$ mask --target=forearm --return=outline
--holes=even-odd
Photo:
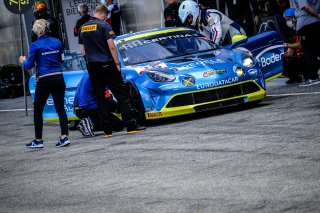
[[[119,60],[118,54],[116,48],[114,47],[110,47],[110,51],[115,63],[118,65],[120,63]]]
[[[83,44],[80,44],[80,46],[82,54],[83,55],[85,56],[86,54],[85,49]]]
[[[291,43],[293,44],[288,43],[287,46],[288,48],[297,49],[301,49],[301,45],[299,41],[298,43]]]
[[[309,6],[305,6],[303,9],[308,13],[316,17],[320,18],[320,14],[316,12],[313,8]]]
[[[217,26],[218,27],[212,27],[211,30],[210,39],[217,44],[220,45],[220,42],[222,38],[222,31],[221,27]]]

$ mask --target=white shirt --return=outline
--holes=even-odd
[[[199,28],[200,33],[209,38],[214,42],[218,44],[221,44],[225,38],[226,35],[229,34],[231,39],[234,35],[240,35],[238,34],[246,35],[245,31],[241,27],[228,17],[219,11],[214,9],[207,9],[206,11],[205,18],[209,25],[205,26],[202,22],[200,29]]]

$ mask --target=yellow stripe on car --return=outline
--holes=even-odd
[[[129,37],[122,39],[118,41],[119,43],[127,41],[136,39],[143,38],[151,36],[155,36],[156,35],[169,33],[183,31],[189,30],[186,28],[171,28],[173,29],[168,29],[164,30],[151,32],[135,35],[133,35]]]

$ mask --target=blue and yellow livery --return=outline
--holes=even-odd
[[[283,47],[281,38],[277,32],[266,32],[225,47],[221,47],[207,39],[196,31],[186,28],[160,28],[152,30],[118,36],[115,40],[120,58],[122,75],[127,86],[134,109],[141,120],[150,120],[194,113],[222,107],[260,101],[266,97],[265,81],[281,75],[282,70]],[[79,82],[82,71],[65,73],[68,88],[75,92],[75,83]],[[57,119],[47,108],[44,113],[51,116],[44,116],[46,120]],[[69,110],[68,115],[70,119],[75,119],[73,113]],[[73,79],[69,84],[68,78]],[[70,110],[70,105],[65,107]],[[73,74],[78,77],[73,78]],[[50,110],[54,112],[54,107]]]

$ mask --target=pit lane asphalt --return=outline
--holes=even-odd
[[[84,138],[76,131],[70,132],[71,146],[64,148],[55,148],[59,130],[57,124],[45,123],[44,128],[45,148],[41,150],[29,150],[24,145],[33,138],[33,111],[29,110],[29,116],[25,116],[23,97],[14,99],[0,99],[0,212],[165,212],[177,213],[202,212],[320,212],[320,84],[304,88],[293,85],[285,85],[285,78],[280,78],[268,83],[268,98],[257,107],[250,108],[246,107],[217,110],[191,116],[181,117],[150,124],[146,132],[127,136],[126,132],[115,133],[112,139],[103,139],[100,135],[93,138]],[[9,109],[22,109],[22,111],[4,111]],[[29,108],[33,107],[28,97]]]

